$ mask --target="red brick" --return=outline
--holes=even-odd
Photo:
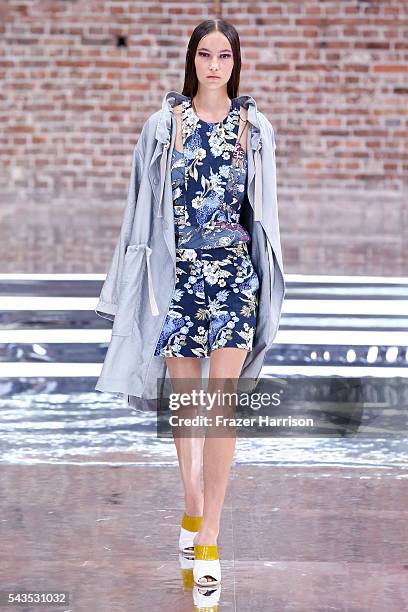
[[[35,12],[29,0],[20,0],[0,7],[1,21],[0,77],[5,86],[1,88],[0,194],[5,222],[0,225],[0,256],[5,273],[25,266],[26,271],[105,271],[112,254],[125,203],[133,148],[147,116],[160,108],[165,91],[182,88],[186,45],[191,32],[214,3],[202,5],[186,0],[152,2],[62,2],[55,0],[37,3]],[[408,220],[406,197],[408,166],[408,141],[406,108],[407,36],[407,13],[402,2],[325,1],[283,2],[277,0],[219,3],[226,17],[239,29],[242,52],[241,92],[253,95],[262,111],[275,127],[279,209],[284,263],[286,272],[378,274],[406,275],[407,257],[405,246]],[[127,37],[127,47],[115,47],[118,35]],[[21,228],[10,249],[11,228]],[[70,221],[68,237],[60,229],[67,225],[67,210]],[[83,248],[72,248],[72,235]]]

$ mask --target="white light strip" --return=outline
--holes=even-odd
[[[339,315],[343,316],[352,315],[377,315],[383,317],[390,315],[408,316],[408,300],[398,300],[394,299],[382,300],[349,299],[345,300],[333,299],[295,299],[285,298],[282,309],[282,314],[294,314]],[[98,298],[84,297],[8,296],[2,295],[0,299],[0,311],[20,311],[31,310],[46,311],[50,310],[63,311],[94,311],[98,303]]]
[[[316,299],[312,300],[306,299],[285,299],[283,303],[282,313],[291,314],[316,314],[323,315],[328,314],[351,315],[378,315],[384,317],[391,315],[407,316],[408,312],[408,300],[398,300],[394,299],[384,300],[347,299],[343,300],[333,299]]]
[[[335,275],[313,275],[291,274],[285,274],[285,282],[300,283],[317,283],[321,282],[326,283],[349,283],[350,285],[367,284],[386,284],[401,285],[408,284],[408,277],[390,276],[379,276]]]
[[[323,376],[340,375],[344,377],[352,376],[399,377],[408,377],[408,368],[395,367],[337,366],[290,365],[270,366],[266,365],[262,368],[261,377],[272,376],[281,376],[299,374],[306,376]],[[101,372],[102,364],[92,363],[23,363],[2,362],[0,366],[0,377],[4,378],[45,377],[98,377]]]
[[[408,346],[408,331],[380,331],[322,330],[280,330],[275,337],[273,344],[322,345],[333,345],[346,347],[359,346]],[[17,343],[41,344],[48,343],[85,344],[106,343],[110,341],[112,330],[110,328],[105,330],[91,329],[64,329],[0,330],[0,344]]]
[[[41,330],[37,329],[29,330],[21,330],[0,330],[0,344],[15,343],[43,344],[44,343],[65,343],[69,344],[76,343],[80,344],[101,343],[109,342],[111,337],[111,329],[102,330],[94,329],[47,329]]]
[[[320,329],[318,330],[282,330],[278,332],[273,343],[292,344],[317,345],[334,345],[346,347],[350,347],[353,345],[367,346],[367,347],[380,345],[385,346],[408,346],[408,331],[376,331],[344,330],[330,330]]]
[[[2,273],[0,276],[0,280],[7,281],[25,280],[54,281],[86,280],[95,281],[105,280],[107,274],[81,273],[35,273],[29,274],[22,273],[18,274],[10,273]]]
[[[300,365],[286,366],[264,366],[262,370],[261,376],[281,376],[299,374],[306,376],[330,376],[357,377],[370,376],[383,378],[396,377],[408,377],[408,368],[394,367],[384,367],[332,366],[304,366]]]
[[[0,377],[5,378],[17,377],[21,378],[28,377],[90,377],[99,376],[101,372],[102,364],[92,363],[43,363],[21,362],[16,363],[8,362],[4,362],[0,364]]]
[[[43,311],[53,310],[60,311],[94,311],[98,302],[98,298],[84,297],[65,297],[27,296],[0,296],[0,311],[24,311],[28,310]]]
[[[346,275],[318,275],[296,274],[289,274],[285,273],[285,281],[288,283],[317,283],[321,282],[326,283],[347,283],[351,285],[366,284],[386,284],[401,285],[408,284],[408,277],[392,276],[368,276]],[[0,280],[8,281],[19,280],[46,280],[57,281],[62,280],[66,281],[73,280],[87,280],[96,281],[105,280],[107,274],[83,273],[1,273]]]

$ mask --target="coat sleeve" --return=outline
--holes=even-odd
[[[136,204],[138,196],[143,166],[143,130],[138,143],[134,149],[128,189],[127,204],[123,215],[120,233],[115,248],[110,266],[100,294],[99,300],[95,309],[96,314],[113,322],[118,306],[119,292],[126,250],[131,236]]]
[[[275,132],[273,127],[271,123],[268,118],[265,117],[266,122],[268,129],[269,130],[272,144],[272,147],[275,152],[276,149],[276,145]]]

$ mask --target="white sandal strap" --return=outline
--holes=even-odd
[[[180,550],[184,550],[186,548],[192,547],[194,546],[193,542],[194,538],[198,532],[194,532],[187,530],[182,527],[180,528],[179,545]]]
[[[219,559],[215,560],[207,560],[195,559],[193,569],[193,574],[195,582],[200,584],[202,586],[211,585],[211,581],[203,582],[205,581],[200,582],[200,578],[204,578],[206,576],[210,576],[216,581],[221,581],[221,568]]]
[[[194,605],[198,608],[208,610],[218,610],[218,606],[220,598],[221,592],[221,583],[214,587],[210,587],[209,589],[204,589],[203,585],[199,585],[195,584],[193,590],[193,597]],[[199,591],[205,590],[205,594]]]

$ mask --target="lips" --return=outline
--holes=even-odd
[[[207,75],[207,78],[212,79],[219,79],[220,77],[214,75],[213,77],[213,75],[209,75],[208,77]]]

